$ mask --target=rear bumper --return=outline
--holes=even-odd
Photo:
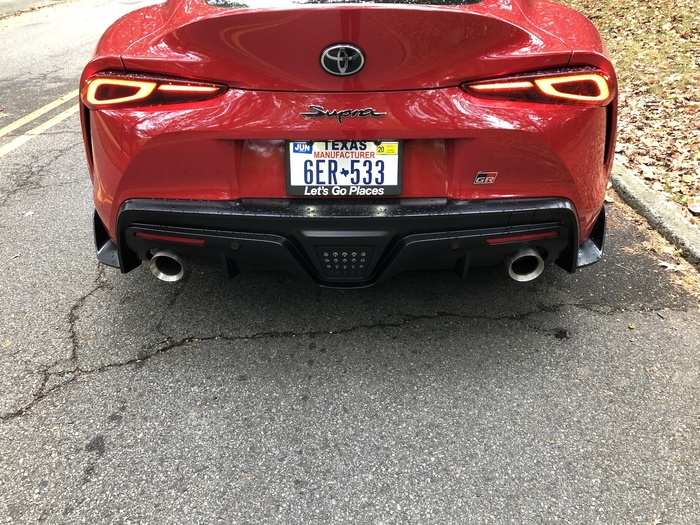
[[[580,246],[578,237],[579,225],[574,205],[564,199],[517,199],[474,201],[447,201],[443,199],[417,199],[374,202],[309,202],[285,199],[245,201],[177,201],[136,199],[125,202],[119,212],[117,243],[112,242],[96,214],[95,229],[98,258],[104,263],[127,272],[135,268],[156,249],[169,249],[186,258],[217,260],[226,265],[231,274],[252,270],[285,271],[312,279],[321,285],[337,287],[360,287],[370,285],[404,271],[453,269],[465,275],[470,265],[496,264],[525,246],[532,246],[570,272],[599,260],[602,254],[605,225],[604,211],[601,213],[591,238]]]

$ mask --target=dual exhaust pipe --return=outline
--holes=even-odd
[[[515,281],[523,283],[534,281],[541,276],[545,268],[545,263],[540,253],[536,250],[532,248],[524,248],[505,261],[509,277]]]
[[[154,253],[150,260],[150,269],[154,276],[161,281],[171,283],[179,282],[184,278],[185,272],[185,267],[184,263],[180,257],[174,253],[169,251],[164,250]]]
[[[505,261],[509,277],[515,281],[523,283],[534,281],[541,276],[545,268],[545,263],[540,253],[532,248],[524,248]],[[185,276],[185,264],[177,254],[166,250],[155,252],[150,261],[150,269],[154,276],[161,281],[171,283],[180,282]]]

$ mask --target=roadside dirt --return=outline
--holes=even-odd
[[[680,205],[692,222],[700,225],[700,217],[693,217],[688,208],[688,203],[700,198],[700,15],[697,0],[660,0],[656,2],[641,2],[637,0],[565,0],[564,3],[579,10],[592,20],[602,33],[617,69],[620,80],[620,120],[616,162],[624,165],[644,180],[651,188],[664,194]]]

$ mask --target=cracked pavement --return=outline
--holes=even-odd
[[[367,291],[317,290],[283,275],[255,274],[228,281],[222,269],[195,268],[185,281],[169,286],[156,281],[144,267],[124,276],[96,264],[91,236],[91,194],[76,115],[3,158],[0,164],[0,483],[0,523],[202,522],[311,523],[467,522],[696,523],[700,510],[700,382],[698,276],[683,263],[678,273],[662,269],[659,260],[679,262],[638,216],[617,201],[610,206],[610,234],[605,261],[572,276],[552,267],[538,282],[522,285],[508,281],[502,268],[475,270],[465,282],[450,274],[409,274]],[[106,2],[75,2],[1,21],[0,34],[9,39],[30,27],[39,42],[61,44],[39,30],[83,10],[90,20],[74,41],[89,42],[68,59],[51,92],[24,96],[6,89],[21,82],[21,60],[12,53],[0,84],[3,97],[0,127],[71,89],[96,37],[118,10]],[[34,55],[30,77],[57,67]]]

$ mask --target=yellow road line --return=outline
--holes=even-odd
[[[0,158],[20,147],[34,138],[44,132],[65,120],[78,111],[79,106],[76,104],[55,116],[24,134],[17,137],[8,143],[0,147]]]
[[[17,129],[29,123],[48,112],[78,96],[78,90],[74,90],[49,103],[2,128],[0,128],[0,138]]]

